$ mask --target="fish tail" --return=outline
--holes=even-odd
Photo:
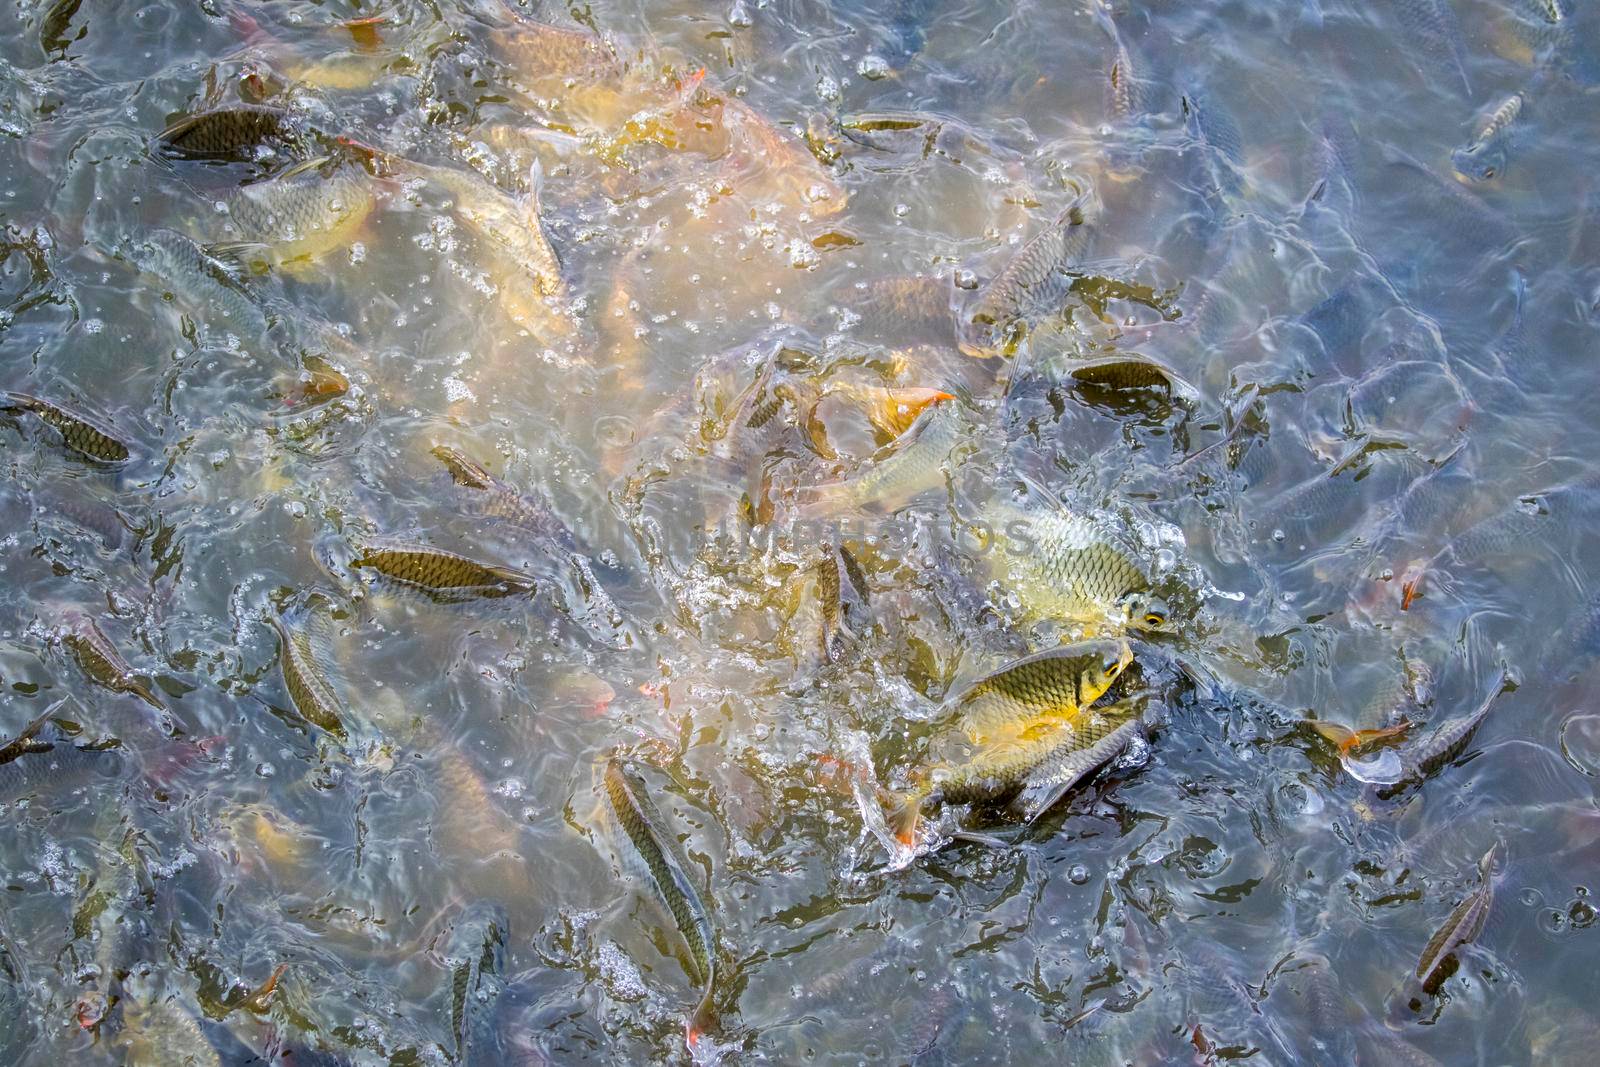
[[[129,688],[129,692],[138,697],[157,710],[166,711],[166,705],[159,698],[149,684],[139,680],[134,680]]]
[[[700,1062],[699,1046],[716,1025],[716,1012],[714,1000],[715,976],[714,969],[707,979],[703,993],[695,1008],[686,1021],[685,1030],[685,1042],[696,1062]]]
[[[899,842],[908,847],[914,844],[917,828],[920,818],[921,806],[925,793],[921,790],[913,790],[908,792],[898,794],[890,793],[884,799],[885,814],[888,820],[890,828]]]
[[[1348,727],[1338,723],[1327,721],[1313,721],[1308,723],[1312,730],[1324,739],[1333,745],[1342,753],[1347,752],[1355,742],[1356,732]]]
[[[850,501],[850,484],[845,482],[834,482],[804,487],[800,489],[795,512],[796,519],[804,521],[819,521],[834,518],[847,507]]]

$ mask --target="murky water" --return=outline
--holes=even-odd
[[[0,735],[1,844],[0,1059],[8,1063],[638,1063],[682,1060],[700,971],[600,785],[611,756],[634,767],[716,928],[702,1058],[765,1063],[1581,1063],[1596,1038],[1597,615],[1600,15],[1583,0],[966,3],[483,4],[23,1],[0,14],[0,427]],[[1053,608],[1059,578],[1033,578],[1051,501],[1125,534],[1159,579],[1163,625],[1128,632],[1145,701],[1145,736],[1026,827],[995,809],[932,811],[915,854],[886,832],[885,814],[938,750],[946,700],[1010,659],[1110,625]],[[1420,989],[1429,940],[1462,901],[1486,904],[1442,982]],[[1395,784],[1433,730],[1487,707],[1480,728]],[[995,323],[983,309],[1057,236],[1068,245]],[[383,576],[415,544],[467,558],[425,561],[427,591]],[[1339,752],[1340,737],[1407,723],[1411,733]]]

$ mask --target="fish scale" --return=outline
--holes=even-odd
[[[164,154],[190,160],[215,160],[248,159],[251,150],[275,142],[286,150],[297,151],[306,148],[306,125],[298,116],[281,108],[257,104],[237,104],[204,111],[178,119],[155,137]]]
[[[1071,284],[1064,269],[1086,251],[1092,232],[1087,223],[1087,197],[1080,195],[1039,233],[1025,243],[990,282],[982,288],[964,323],[959,346],[967,355],[988,356],[1004,354],[1014,344],[1016,331],[1030,327],[1038,316],[1063,300]]]
[[[1150,579],[1129,536],[1108,523],[1057,507],[1035,510],[1003,504],[990,507],[983,515],[993,534],[1007,539],[984,554],[991,576],[1013,593],[1029,616],[1083,621],[1107,616],[1131,595],[1151,589]]]
[[[26,410],[57,430],[68,448],[89,459],[102,463],[115,464],[127,461],[132,453],[130,446],[115,437],[109,429],[96,425],[89,416],[70,411],[51,402],[30,394],[9,391],[0,394],[5,400],[4,407],[8,410]]]
[[[1103,693],[1105,686],[1132,661],[1132,651],[1124,641],[1098,640],[1075,643],[1023,658],[973,684],[955,700],[962,728],[977,741],[1002,732],[1017,722],[1046,718],[1071,719]]]
[[[97,684],[116,692],[128,693],[137,696],[156,709],[165,710],[165,705],[154,693],[149,686],[136,676],[133,669],[91,618],[79,617],[72,620],[61,639],[86,675]]]
[[[546,507],[493,475],[484,467],[449,445],[437,445],[431,452],[444,465],[456,484],[476,491],[468,497],[478,514],[504,520],[538,535],[557,540],[570,547],[573,538],[563,523]]]
[[[916,776],[919,780],[908,793],[884,796],[885,806],[898,838],[911,844],[921,813],[947,802],[970,803],[1003,799],[1020,791],[1040,767],[1053,768],[1059,776],[1070,773],[1063,760],[1065,753],[1094,746],[1123,722],[1123,711],[1082,715],[1085,708],[1104,695],[1132,660],[1132,650],[1124,641],[1096,640],[1057,647],[1007,664],[974,683],[949,702],[952,724],[933,743],[935,762]]]
[[[270,617],[269,621],[279,640],[280,668],[284,683],[297,712],[307,721],[341,739],[347,736],[342,714],[343,702],[328,678],[310,634],[300,629],[294,629],[280,617]]]
[[[364,171],[350,164],[334,166],[331,157],[319,157],[297,165],[272,179],[247,185],[228,200],[228,213],[236,242],[265,244],[275,262],[315,259],[349,242],[377,204],[376,195]],[[216,246],[221,253],[228,245]]]
[[[1412,1000],[1412,1008],[1416,1011],[1420,1000],[1419,994],[1437,995],[1444,982],[1454,973],[1460,963],[1456,955],[1482,932],[1494,899],[1492,869],[1500,849],[1499,844],[1490,848],[1479,861],[1480,884],[1459,903],[1430,938],[1422,952],[1412,978],[1407,982],[1407,994]]]
[[[483,563],[458,554],[421,544],[385,539],[368,542],[361,555],[351,561],[351,566],[370,568],[389,578],[433,594],[464,597],[495,598],[532,593],[535,587],[534,578],[512,569]]]

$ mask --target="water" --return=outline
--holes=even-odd
[[[0,721],[8,738],[62,696],[50,743],[5,765],[0,1043],[6,1062],[640,1063],[681,1058],[692,989],[667,916],[652,907],[600,807],[598,768],[619,748],[640,762],[721,926],[714,1040],[741,1063],[1084,1062],[1574,1062],[1594,1032],[1595,636],[1595,192],[1600,26],[1587,6],[1499,0],[1141,4],[597,4],[523,14],[610,42],[596,77],[518,48],[533,32],[497,5],[80,2],[0,13],[0,385],[96,415],[134,449],[120,467],[89,463],[30,412],[0,415]],[[961,523],[1025,478],[1083,508],[1161,520],[1215,592],[1155,646],[1186,659],[1205,685],[1170,678],[1150,740],[1002,850],[960,840],[929,856],[888,855],[855,802],[915,764],[950,690],[1054,634],[991,575]],[[226,164],[162,159],[150,138],[182,115],[241,100],[289,107],[335,157],[310,186],[346,181],[329,216],[242,233],[237,188],[283,168],[288,148]],[[882,442],[848,388],[934,388],[955,394],[974,427],[905,510],[792,524],[798,489],[843,478]],[[952,313],[1082,191],[1097,209],[1078,284],[1003,361],[961,355]],[[1299,720],[1434,725],[1479,706],[1505,666],[1519,677],[1459,759],[1393,800],[1377,800]],[[538,595],[442,604],[362,577],[349,563],[376,536],[423,542],[532,573]],[[523,220],[535,194],[567,295],[553,318],[497,238],[403,160],[482,175]],[[342,745],[295,714],[266,617],[315,595],[312,615],[351,730]],[[1440,996],[1410,1010],[1402,983],[1497,839],[1507,845],[1489,921]],[[548,504],[571,539],[542,538],[488,510],[429,453],[443,443]],[[862,568],[866,610],[825,656],[811,560],[841,528]],[[74,610],[93,619],[167,710],[91,682],[61,640]],[[210,273],[162,274],[137,249],[161,231],[247,246]],[[1089,388],[1070,369],[1123,352],[1164,365],[1170,390]],[[871,286],[917,274],[923,312],[874,310]],[[1489,143],[1474,132],[1516,93],[1523,106]]]

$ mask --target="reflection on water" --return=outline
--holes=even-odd
[[[0,569],[0,795],[12,829],[0,843],[0,1058],[9,1063],[1031,1062],[1460,1063],[1575,1062],[1600,1031],[1587,956],[1597,844],[1595,382],[1600,14],[1575,0],[1207,3],[553,5],[29,0],[0,15]]]

